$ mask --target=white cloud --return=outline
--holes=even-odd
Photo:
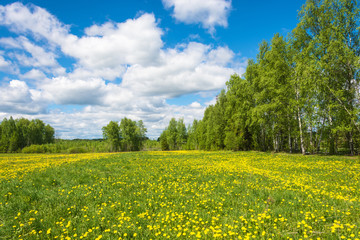
[[[45,105],[39,102],[34,101],[32,92],[27,85],[25,81],[13,80],[8,83],[10,84],[0,87],[0,92],[2,93],[0,96],[0,111],[4,112],[17,113],[25,113],[29,114],[38,113],[44,111]]]
[[[20,45],[18,40],[14,38],[8,37],[6,38],[0,38],[0,44],[3,45],[8,48],[21,48],[21,45]]]
[[[27,84],[23,81],[16,80],[12,80],[9,84],[9,86],[2,89],[2,93],[6,93],[2,95],[1,100],[5,102],[23,103],[27,102],[32,99],[31,98]]]
[[[79,79],[96,78],[101,78],[112,81],[118,78],[121,78],[124,73],[125,73],[126,69],[127,68],[123,65],[117,65],[119,66],[112,67],[92,68],[87,68],[81,67],[77,68],[72,72],[67,75],[71,78]]]
[[[15,2],[15,3],[4,6],[0,6],[0,24],[9,27],[9,29],[17,33],[30,33],[39,38],[40,37],[48,39],[55,43],[59,43],[64,41],[69,37],[68,33],[69,27],[65,25],[58,21],[56,17],[55,17],[49,13],[44,9],[34,5],[30,4],[26,6],[19,2]]]
[[[211,50],[208,55],[208,61],[210,64],[224,66],[230,63],[232,60],[234,56],[234,53],[227,47],[218,47],[218,48]]]
[[[100,26],[94,25],[85,30],[86,36],[78,37],[69,33],[69,27],[59,22],[57,18],[48,13],[45,9],[32,5],[25,6],[20,3],[15,3],[10,5],[0,6],[0,25],[4,25],[16,33],[21,34],[25,34],[30,33],[39,39],[45,39],[52,45],[58,46],[65,55],[75,58],[78,61],[76,65],[75,77],[101,77],[108,80],[113,80],[121,77],[124,72],[124,65],[140,64],[145,66],[157,64],[159,56],[159,51],[163,45],[161,38],[163,32],[158,26],[153,14],[145,14],[135,19],[130,19],[122,23],[118,23],[108,22]],[[22,47],[33,56],[30,58],[24,54],[15,54],[15,57],[24,65],[29,65],[33,62],[33,66],[46,65],[55,65],[55,55],[48,52],[43,51],[38,47],[21,38]],[[17,43],[12,39],[4,38],[0,40],[3,45],[15,48]]]
[[[5,69],[11,65],[11,63],[10,62],[5,60],[1,55],[0,58],[0,70],[3,69]]]
[[[68,26],[62,23],[55,17],[40,7],[18,3],[5,6],[0,6],[0,25],[5,26],[19,36],[15,38],[0,38],[0,45],[5,48],[6,59],[0,55],[0,66],[8,67],[13,61],[26,66],[17,77],[22,80],[36,80],[34,85],[29,85],[24,81],[14,80],[0,88],[0,92],[4,94],[0,98],[0,112],[13,113],[34,114],[60,131],[62,138],[82,138],[101,137],[101,128],[111,120],[119,120],[124,117],[136,120],[142,119],[149,131],[148,136],[157,137],[167,125],[172,117],[183,117],[187,125],[195,119],[202,118],[204,107],[198,101],[185,106],[170,105],[166,103],[166,98],[192,93],[218,92],[234,71],[234,53],[227,47],[216,47],[195,42],[180,44],[174,48],[164,48],[164,43],[161,38],[163,33],[153,14],[144,14],[136,18],[119,23],[109,21],[101,25],[94,25],[85,29],[85,35],[81,36],[72,35]],[[189,21],[202,23],[204,27],[212,31],[215,26],[227,26],[227,13],[231,5],[229,1],[220,1],[216,13],[213,6],[214,1],[203,2],[201,11],[199,1],[194,1],[194,14],[188,16]],[[64,56],[72,58],[75,62],[72,67],[65,68],[58,63],[57,59]],[[78,105],[73,112],[65,111],[66,105]],[[61,106],[57,109],[45,108],[54,103]],[[177,1],[173,1],[173,5],[175,13]],[[51,112],[43,114],[46,109]],[[201,13],[197,19],[197,13]]]
[[[66,77],[56,77],[43,83],[41,87],[43,93],[43,97],[58,104],[76,104],[80,105],[95,104],[102,104],[102,99],[105,93],[105,83],[103,80],[94,78],[86,80],[76,80],[70,79]]]
[[[123,86],[137,91],[146,95],[160,95],[168,97],[173,97],[195,92],[217,90],[224,87],[225,83],[234,72],[234,70],[227,66],[231,61],[233,55],[232,51],[227,48],[222,48],[212,49],[207,45],[191,42],[182,49],[170,49],[162,52],[161,64],[157,66],[144,67],[140,65],[134,65],[128,68],[127,72],[123,75]],[[219,53],[224,54],[218,59],[214,59]]]
[[[161,38],[163,32],[157,25],[155,18],[153,14],[145,14],[135,19],[130,19],[122,23],[116,23],[108,22],[100,26],[94,25],[86,29],[85,32],[87,35],[80,38],[72,38],[68,41],[65,41],[60,45],[63,52],[69,56],[76,58],[78,60],[77,67],[71,76],[76,78],[97,77],[112,81],[117,78],[121,78],[125,71],[127,65],[138,64],[144,66],[154,65],[158,63],[160,49],[163,45]]]
[[[144,14],[136,19],[130,19],[123,23],[107,23],[102,26],[95,25],[85,30],[88,35],[72,41],[60,45],[65,53],[78,59],[81,65],[88,68],[104,68],[102,67],[112,68],[117,67],[122,64],[132,64],[151,65],[155,63],[158,58],[159,50],[163,44],[161,39],[162,31],[157,26],[154,15],[150,14]]]
[[[1,97],[0,112],[8,112],[2,117],[17,116],[12,113],[20,113],[22,117],[30,118],[34,117],[33,113],[38,113],[36,117],[41,119],[53,126],[57,131],[60,138],[102,138],[101,128],[112,120],[118,121],[125,117],[135,120],[143,120],[148,130],[147,135],[152,138],[157,138],[169,122],[172,117],[179,118],[184,118],[186,125],[191,124],[195,118],[201,119],[204,109],[197,101],[187,106],[178,106],[166,104],[165,98],[153,96],[154,97],[146,97],[136,96],[131,92],[125,90],[117,85],[111,84],[105,87],[103,86],[101,81],[93,80],[92,87],[100,87],[102,92],[106,92],[106,98],[107,104],[101,105],[89,105],[80,110],[72,112],[66,112],[59,110],[53,110],[48,114],[39,113],[43,106],[38,103],[43,103],[50,100],[45,97],[49,95],[55,98],[51,99],[60,103],[64,103],[73,97],[78,96],[72,102],[84,103],[85,99],[90,99],[94,97],[99,99],[99,96],[89,96],[86,94],[95,92],[88,88],[81,91],[78,87],[84,87],[84,82],[79,80],[74,82],[68,79],[56,78],[52,85],[46,85],[42,92],[29,89],[25,82],[16,80],[11,81],[8,87],[0,89],[9,94]],[[70,90],[64,88],[73,84]],[[51,92],[57,89],[58,93]],[[13,111],[8,108],[12,107]]]
[[[117,28],[116,23],[111,22],[107,22],[100,26],[98,25],[94,25],[85,29],[86,36],[87,35],[91,37],[98,36],[96,37],[101,37],[110,34],[112,34],[117,31],[116,30]]]
[[[45,80],[47,78],[45,74],[41,71],[37,69],[31,69],[31,70],[22,75],[21,76],[22,79],[26,79],[41,80]]]
[[[227,19],[229,12],[231,9],[231,0],[163,0],[164,7],[168,9],[173,7],[173,17],[179,21],[188,24],[201,23],[203,27],[207,29],[213,34],[216,25],[217,26],[227,27],[228,24]]]
[[[0,55],[0,72],[3,72],[13,74],[18,74],[19,72],[19,70],[17,66],[10,61],[5,59],[4,57]]]
[[[196,102],[192,102],[190,105],[190,107],[197,108],[201,108],[201,104],[200,103],[195,101]]]
[[[163,104],[157,107],[156,112],[151,109],[140,108],[135,111],[127,112],[123,110],[127,108],[125,105],[112,109],[102,106],[89,106],[80,111],[70,113],[62,112],[55,112],[50,115],[40,115],[41,119],[48,123],[56,129],[61,138],[102,138],[102,133],[101,128],[109,123],[109,121],[119,121],[125,117],[135,120],[143,120],[146,128],[148,129],[147,136],[151,138],[157,138],[163,130],[168,124],[172,117],[179,118],[183,118],[186,125],[191,124],[193,120],[202,118],[204,108],[196,106],[178,106]],[[139,99],[138,105],[145,104],[144,99]]]
[[[107,86],[106,91],[107,93],[104,99],[104,104],[111,107],[112,108],[126,108],[123,106],[126,106],[127,110],[134,110],[136,109],[136,105],[137,103],[138,105],[140,96],[134,92],[124,88],[116,84],[112,84],[110,82]]]
[[[13,73],[20,73],[16,70],[18,64],[21,68],[21,66],[30,67],[40,68],[44,71],[51,73],[55,75],[65,71],[58,71],[63,68],[58,64],[56,58],[56,54],[51,51],[49,51],[44,48],[37,45],[32,42],[27,38],[22,36],[15,38],[0,38],[0,45],[4,46],[7,50],[6,55],[17,65],[13,65]]]
[[[47,67],[54,67],[58,65],[57,61],[55,59],[56,56],[51,52],[46,52],[43,48],[36,45],[30,42],[27,38],[23,37],[19,37],[19,41],[24,49],[26,51],[31,54],[32,57],[27,59],[28,60],[22,63],[22,64],[27,66],[42,67],[42,66]]]

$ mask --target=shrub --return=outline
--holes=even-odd
[[[75,153],[84,153],[88,152],[86,148],[82,147],[73,147],[75,148],[70,148],[68,149],[68,153],[72,154]]]
[[[26,147],[22,149],[22,153],[43,153],[47,152],[47,150],[46,146],[42,145],[32,145],[27,147]]]

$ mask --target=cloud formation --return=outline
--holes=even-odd
[[[34,5],[30,4],[24,6],[21,2],[17,2],[4,6],[0,6],[0,21],[1,25],[6,26],[12,31],[17,33],[30,34],[34,35],[37,38],[45,38],[55,43],[59,44],[62,42],[66,41],[66,39],[74,37],[69,35],[69,26],[62,24],[56,17],[52,15],[44,9]]]
[[[10,84],[0,87],[0,112],[10,113],[11,114],[17,113],[24,114],[35,114],[44,112],[46,105],[40,101],[37,97],[37,91],[29,88],[26,82],[18,80],[13,80],[8,83]]]
[[[149,95],[161,95],[167,97],[175,97],[191,93],[202,91],[210,91],[222,88],[230,75],[234,73],[233,69],[226,67],[231,61],[234,54],[231,50],[221,47],[214,49],[207,45],[192,42],[187,45],[178,48],[162,51],[161,58],[161,63],[157,66],[150,66],[146,67],[139,65],[134,65],[128,68],[127,72],[123,75],[123,86],[132,89],[138,89],[142,94]],[[225,54],[218,59],[214,59],[214,55],[220,52]]]
[[[196,24],[200,23],[204,29],[208,29],[210,33],[214,33],[215,29],[215,26],[219,26],[226,27],[228,26],[227,18],[231,9],[231,0],[163,0],[164,7],[168,9],[173,9],[173,16],[177,21],[183,22],[187,24]]]
[[[24,5],[20,2],[0,7],[0,25],[8,28],[12,36],[0,38],[0,71],[5,72],[11,69],[13,74],[17,75],[17,79],[2,79],[0,99],[0,117],[19,114],[31,114],[45,120],[61,132],[60,138],[101,137],[101,128],[111,120],[119,120],[125,116],[137,120],[143,119],[151,137],[157,137],[172,117],[184,117],[185,123],[190,124],[194,118],[201,118],[206,105],[196,101],[188,105],[180,106],[167,104],[167,99],[189,94],[210,91],[217,91],[224,87],[225,83],[234,72],[234,52],[226,46],[214,46],[196,42],[180,43],[174,48],[165,47],[162,37],[164,33],[154,15],[146,13],[120,23],[109,21],[99,25],[93,25],[84,29],[84,35],[78,36],[71,33],[69,25],[64,24],[44,9],[34,5]],[[163,1],[169,7],[173,7],[179,19],[187,15],[190,21],[201,22],[210,32],[216,26],[226,26],[230,1],[215,1],[195,2],[193,13],[185,13],[186,9],[181,7],[182,1]],[[70,59],[73,63],[71,67],[61,64],[60,59]],[[72,105],[78,106],[69,112],[62,109]]]
[[[0,69],[3,69],[4,70],[11,65],[11,63],[7,61],[1,56],[0,57]]]

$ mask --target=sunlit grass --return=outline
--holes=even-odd
[[[23,175],[36,169],[37,170],[44,169],[51,166],[52,167],[60,165],[64,163],[69,163],[86,159],[87,160],[98,159],[102,157],[107,156],[113,153],[89,153],[87,154],[71,154],[73,155],[65,154],[15,154],[0,154],[0,180],[6,179],[17,178],[22,178]]]
[[[357,239],[360,235],[360,163],[357,158],[308,156],[247,152],[214,152],[180,151],[178,152],[148,152],[109,154],[47,155],[0,155],[0,239],[142,239],[212,239],[217,238],[238,239]]]

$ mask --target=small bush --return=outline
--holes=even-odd
[[[72,154],[77,153],[84,153],[88,152],[86,148],[82,147],[73,147],[75,148],[70,148],[68,149],[68,153]]]
[[[47,152],[47,150],[46,146],[42,145],[32,145],[27,147],[26,147],[22,149],[22,153],[43,153]]]

